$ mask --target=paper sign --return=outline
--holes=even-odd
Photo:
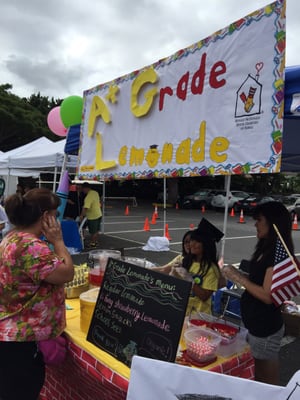
[[[300,397],[300,370],[295,374],[286,387],[275,386],[240,378],[194,368],[147,359],[136,356],[133,360],[128,391],[126,399],[131,400],[141,399],[146,400],[160,399],[169,400],[244,400],[262,399],[283,400],[298,400]]]

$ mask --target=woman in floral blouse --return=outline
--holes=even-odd
[[[57,209],[60,203],[59,197],[47,189],[31,189],[23,197],[17,193],[8,198],[5,203],[5,209],[10,222],[16,227],[5,236],[0,245],[0,398],[11,400],[21,399],[36,400],[44,383],[45,373],[45,366],[41,354],[36,347],[38,341],[56,337],[62,333],[66,325],[65,310],[64,283],[72,280],[74,272],[72,259],[64,244],[60,224],[57,220]],[[43,235],[52,246],[52,251],[46,242],[39,238]]]

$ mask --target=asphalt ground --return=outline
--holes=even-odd
[[[120,249],[125,256],[143,258],[157,265],[163,265],[169,261],[181,252],[181,240],[184,233],[188,230],[196,227],[203,217],[207,219],[223,232],[224,225],[224,212],[219,211],[195,209],[187,210],[168,207],[164,209],[162,204],[157,205],[158,217],[155,224],[151,223],[156,204],[144,201],[138,201],[138,205],[134,208],[130,203],[120,200],[106,202],[103,219],[102,232],[96,249]],[[250,257],[257,241],[254,221],[251,216],[245,215],[242,223],[239,215],[230,216],[229,212],[227,219],[225,241],[218,244],[218,251],[220,255],[224,248],[224,259],[225,263],[239,264],[242,259]],[[285,386],[296,371],[300,370],[300,337],[285,336],[282,345],[280,355],[281,366],[280,377],[280,384]],[[149,238],[155,236],[160,237],[164,236],[166,224],[167,224],[170,238],[169,245],[169,251],[145,251],[141,248],[146,244]],[[295,253],[300,256],[300,228],[292,230],[295,247]],[[88,247],[88,234],[86,234],[85,247],[81,254],[76,256],[78,261],[84,260],[90,250],[96,250]],[[148,218],[150,231],[144,229]]]

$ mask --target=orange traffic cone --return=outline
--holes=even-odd
[[[231,210],[230,216],[233,217],[235,216],[234,209],[233,207]]]
[[[144,229],[142,230],[146,231],[150,231],[150,229],[149,220],[147,216],[144,223]]]
[[[159,207],[155,206],[155,210],[154,211],[156,218],[158,218],[158,208]]]
[[[152,217],[151,224],[156,224],[156,216],[155,212],[153,212]]]
[[[203,204],[201,209],[202,213],[205,213],[205,206]]]
[[[128,216],[129,214],[129,206],[127,205],[125,209],[125,215]]]
[[[295,213],[292,226],[292,230],[298,230],[298,227],[297,214]]]
[[[239,223],[245,223],[244,217],[243,210],[241,209],[239,221]]]
[[[192,222],[189,227],[191,231],[192,230],[193,230],[195,226],[194,225]]]
[[[171,238],[169,234],[168,224],[166,224],[165,227],[165,235],[164,235],[170,242]]]

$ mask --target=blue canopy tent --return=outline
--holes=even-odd
[[[79,148],[80,144],[80,128],[81,124],[76,124],[78,125],[74,125],[69,128],[66,140],[65,148],[64,150],[66,154],[78,155]]]
[[[284,114],[283,137],[282,159],[281,172],[300,172],[300,98],[300,66],[293,66],[291,67],[287,67],[285,71],[285,97]]]

